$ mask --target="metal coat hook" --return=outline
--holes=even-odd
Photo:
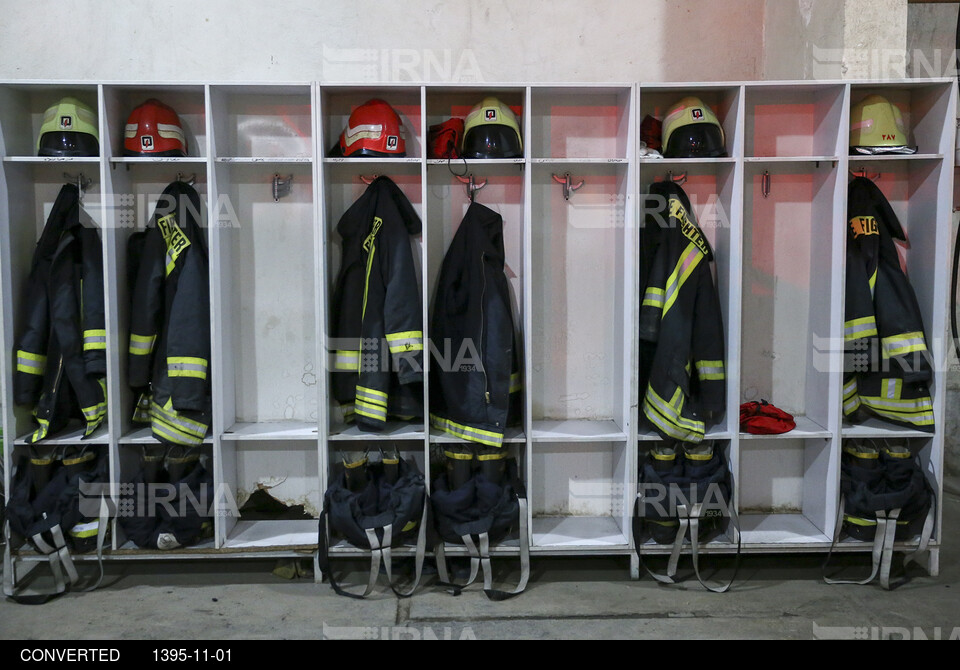
[[[196,173],[190,175],[185,180],[183,174],[179,172],[177,174],[177,180],[191,186],[195,185],[196,179]]]
[[[289,195],[293,179],[293,173],[284,179],[280,174],[275,174],[273,177],[273,184],[272,191],[275,202],[278,202],[280,198]]]
[[[765,170],[761,178],[761,191],[762,197],[766,198],[769,196],[771,188],[771,177],[769,171]]]
[[[455,175],[458,180],[467,186],[467,193],[470,201],[475,203],[475,193],[485,187],[487,183],[486,178],[480,182],[476,181],[472,172],[467,178],[460,175]]]
[[[683,185],[687,180],[687,174],[688,173],[684,172],[675,177],[672,171],[668,171],[668,175],[667,176],[668,180],[678,185]]]
[[[370,175],[372,176],[359,175],[360,180],[366,185],[370,185],[380,176],[376,174]]]
[[[79,199],[82,203],[85,190],[92,184],[92,179],[86,178],[82,172],[74,176],[64,171],[63,177],[70,182],[76,182],[79,194]]]
[[[861,177],[868,178],[873,181],[875,181],[881,176],[880,172],[872,176],[869,175],[865,167],[862,167],[858,170],[849,170],[850,174],[855,177]]]
[[[565,200],[569,200],[570,195],[581,188],[585,183],[583,179],[579,180],[577,183],[573,183],[570,173],[566,173],[562,176],[555,174],[552,175],[553,180],[563,185],[563,192]]]

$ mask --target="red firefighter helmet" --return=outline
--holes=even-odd
[[[125,127],[123,155],[128,156],[187,156],[186,139],[177,113],[168,106],[155,99],[150,99],[133,110],[128,119]]]
[[[401,119],[395,110],[387,103],[380,99],[372,99],[352,111],[347,124],[339,139],[339,147],[340,155],[347,157],[376,156],[383,157],[406,157],[405,144]]]

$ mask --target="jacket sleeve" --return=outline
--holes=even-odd
[[[132,389],[145,388],[151,381],[154,357],[163,314],[163,283],[165,276],[163,238],[157,229],[151,228],[147,232],[134,234],[130,239],[128,256],[131,260],[139,258],[139,266],[136,270],[136,280],[132,293],[129,353],[129,383]]]
[[[83,249],[81,315],[83,327],[83,351],[84,369],[87,374],[100,377],[106,375],[106,342],[102,248],[99,236],[94,229],[84,229],[82,235],[82,245]]]
[[[667,269],[669,264],[667,244],[660,243],[652,258],[652,265],[646,274],[647,282],[643,289],[640,313],[639,336],[642,341],[655,342],[659,339],[660,324],[665,298],[665,289],[667,278]]]
[[[925,382],[933,378],[929,352],[925,340],[923,324],[915,294],[906,277],[900,268],[899,261],[881,263],[877,277],[877,293],[883,298],[877,301],[876,309],[877,329],[881,342],[883,360],[907,382]]]
[[[384,256],[381,268],[385,292],[384,297],[384,332],[394,368],[402,385],[423,381],[423,339],[420,289],[409,236],[405,228],[400,224],[386,227],[386,242],[383,246]]]
[[[692,357],[698,384],[698,393],[700,404],[703,410],[714,414],[722,414],[725,409],[726,395],[725,355],[723,322],[718,293],[713,280],[710,266],[704,259],[699,269],[699,279],[695,302],[692,338]]]
[[[179,411],[186,410],[203,411],[209,406],[210,368],[210,318],[208,272],[203,251],[197,248],[190,251],[179,276],[177,294],[172,307],[167,327],[166,354],[167,373],[171,383],[173,408]]]
[[[35,405],[40,395],[47,363],[47,351],[50,325],[49,320],[48,299],[43,277],[45,273],[44,264],[35,265],[27,284],[22,320],[23,327],[14,352],[16,363],[14,379],[14,400],[16,404],[31,406]]]

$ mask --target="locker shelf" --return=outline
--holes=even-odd
[[[613,517],[555,517],[541,516],[533,518],[533,543],[535,547],[566,548],[574,549],[607,548],[629,545],[629,541]]]
[[[786,433],[770,435],[755,434],[744,432],[740,433],[740,440],[774,439],[793,439],[816,438],[831,438],[833,433],[808,417],[804,416],[795,416],[796,428]]]
[[[282,440],[312,440],[318,437],[318,427],[316,422],[284,421],[268,422],[255,423],[241,422],[235,424],[225,431],[222,437],[223,440],[261,440],[265,441]]]
[[[841,432],[843,438],[877,438],[881,439],[916,438],[928,438],[933,437],[931,433],[901,427],[883,421],[877,418],[872,417],[859,424],[851,424],[844,422]]]
[[[532,437],[534,442],[543,442],[588,441],[592,442],[601,441],[619,442],[626,440],[626,435],[614,420],[534,420],[533,425]]]
[[[336,425],[331,427],[329,439],[334,441],[367,440],[424,440],[426,433],[422,424],[411,424],[388,421],[385,429],[381,432],[364,432],[354,425]]]
[[[125,445],[152,444],[161,444],[153,435],[150,427],[141,427],[123,436],[119,439],[118,444]],[[213,439],[209,435],[204,439],[203,444],[208,445],[213,445]]]
[[[228,550],[245,549],[257,549],[277,547],[311,546],[317,544],[318,530],[318,522],[314,520],[277,520],[251,521],[239,520],[224,544],[223,548]]]
[[[108,437],[109,429],[107,425],[103,424],[96,429],[90,437],[84,439],[84,427],[76,428],[64,431],[56,435],[46,438],[35,445],[41,447],[44,445],[79,445],[103,443],[108,441]],[[33,433],[31,432],[20,437],[15,440],[14,444],[18,446],[22,446],[27,444],[26,439]]]
[[[743,546],[760,545],[820,544],[829,546],[831,539],[807,518],[801,514],[741,514],[740,519]]]
[[[59,163],[82,164],[99,164],[100,158],[96,157],[56,157],[34,156],[27,155],[25,156],[4,156],[2,161],[14,163]]]

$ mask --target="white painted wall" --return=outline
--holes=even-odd
[[[0,78],[195,80],[351,80],[498,81],[502,82],[712,80],[756,79],[761,71],[764,0],[728,0],[720,4],[693,0],[472,0],[414,0],[402,3],[370,0],[294,0],[270,3],[259,0],[155,0],[151,2],[108,0],[0,0]]]

